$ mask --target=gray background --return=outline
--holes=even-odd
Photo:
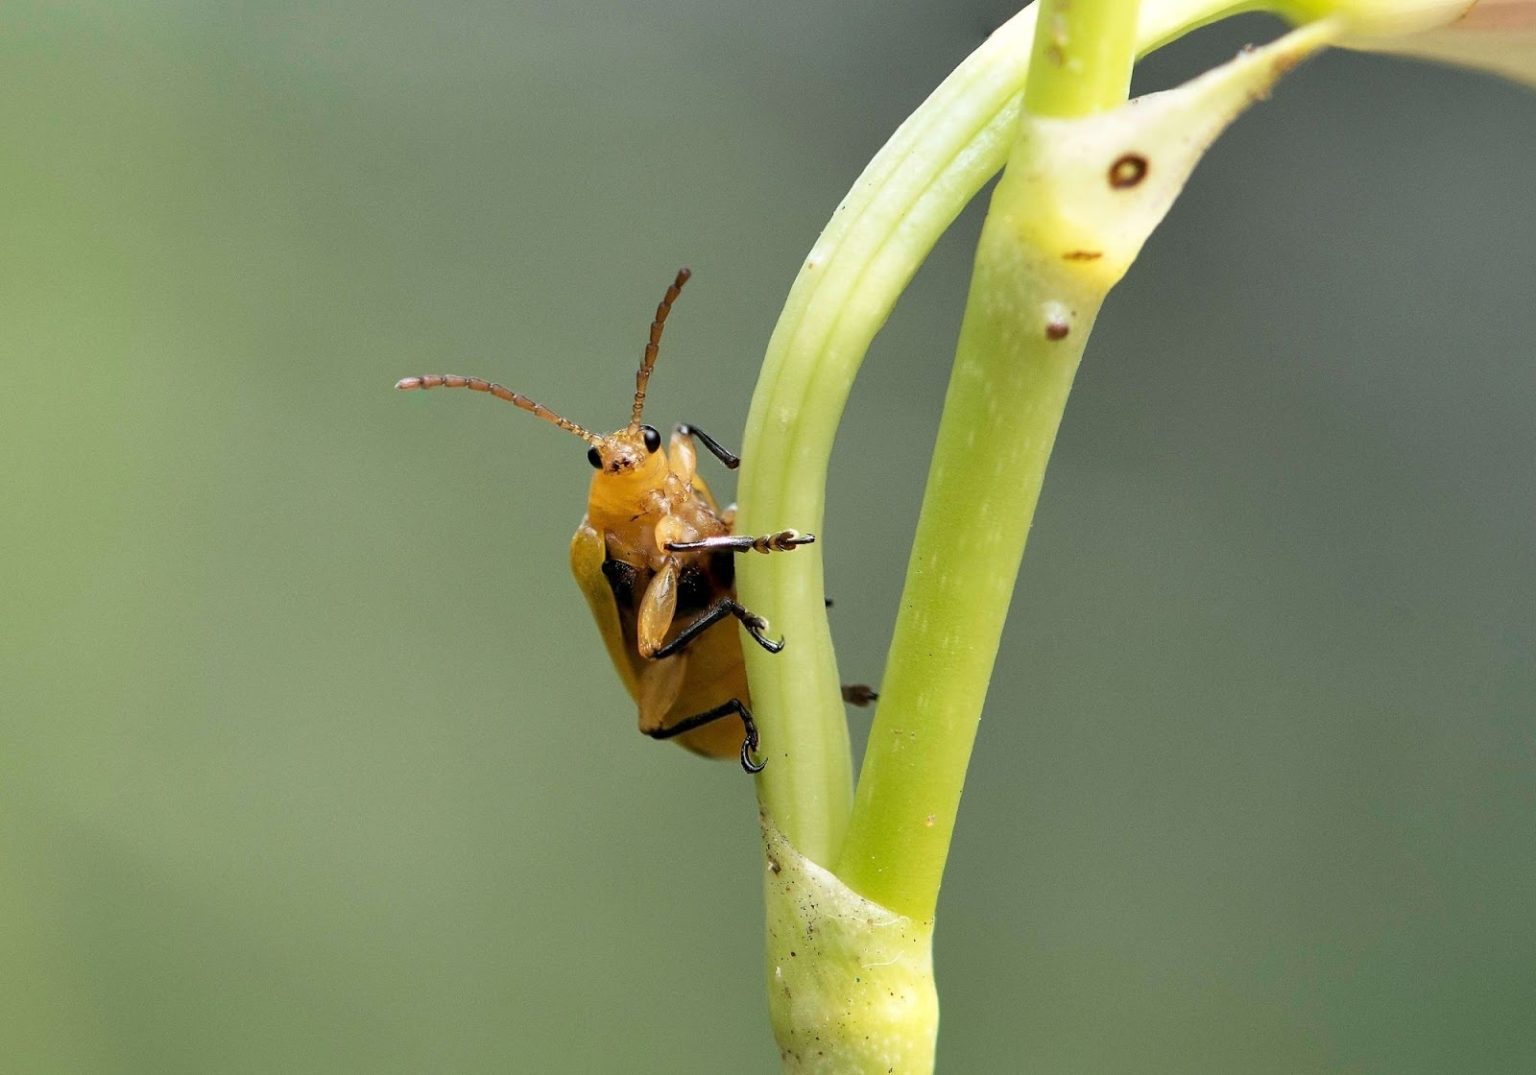
[[[397,376],[440,369],[493,376],[594,427],[620,423],[649,312],[676,266],[693,266],[650,397],[656,424],[685,418],[737,443],[765,339],[799,260],[863,163],[921,96],[1010,12],[1005,4],[337,3],[11,3],[0,17],[0,603],[0,1070],[22,1072],[769,1072],[751,789],[739,771],[641,740],[564,565],[589,472],[579,444],[511,409],[469,396],[392,394]],[[1340,53],[1306,66],[1217,146],[1102,317],[1064,426],[1001,653],[941,907],[942,1064],[950,1073],[1507,1073],[1536,1071],[1536,777],[1535,428],[1536,95],[1471,75]],[[878,680],[980,220],[973,208],[924,269],[878,342],[856,389],[834,462],[825,548],[844,675]],[[1204,32],[1145,63],[1138,88],[1169,86],[1277,28],[1254,17]]]

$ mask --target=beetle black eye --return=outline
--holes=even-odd
[[[594,445],[588,450],[587,457],[591,465],[596,469],[601,469],[603,464],[599,449]]]
[[[643,437],[645,446],[648,452],[653,453],[660,449],[661,439],[659,432],[653,427],[647,425],[642,428]]]

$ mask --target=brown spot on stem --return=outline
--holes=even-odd
[[[1061,255],[1065,260],[1074,261],[1090,261],[1100,259],[1103,255],[1103,251],[1078,249],[1065,252]]]
[[[1070,331],[1070,325],[1063,320],[1053,319],[1046,324],[1045,335],[1048,340],[1059,341],[1067,337]]]
[[[1111,187],[1117,189],[1128,189],[1139,185],[1145,178],[1149,169],[1149,163],[1146,157],[1136,153],[1127,153],[1115,160],[1111,165],[1108,172],[1108,181]]]

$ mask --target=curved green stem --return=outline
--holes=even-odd
[[[739,524],[744,533],[793,527],[838,540],[824,529],[825,481],[833,440],[858,367],[896,300],[938,238],[981,187],[1001,168],[1013,140],[1033,37],[1035,13],[1031,7],[1005,24],[952,73],[898,130],[860,176],[823,232],[797,277],[768,347],[745,432]],[[744,604],[768,612],[791,644],[776,657],[745,646],[756,712],[762,721],[768,766],[758,783],[761,805],[788,839],[814,862],[833,863],[843,840],[852,801],[852,766],[824,597],[820,549],[813,545],[791,556],[756,558],[741,565],[739,582]],[[1255,4],[1225,0],[1147,0],[1137,25],[1136,42],[1142,52],[1174,39],[1187,30]]]
[[[1034,34],[1035,12],[1029,8],[993,34],[906,121],[860,176],[818,240],[798,275],[769,345],[745,430],[739,523],[744,532],[799,528],[835,542],[840,535],[824,532],[824,489],[832,445],[851,386],[866,350],[921,261],[972,196],[1000,169],[1013,142]],[[834,863],[845,835],[852,801],[852,767],[832,640],[825,613],[820,547],[812,546],[791,556],[756,558],[740,567],[739,586],[745,603],[768,614],[792,644],[776,657],[745,645],[755,709],[763,728],[768,767],[759,781],[760,804],[788,839],[814,862]],[[1227,14],[1262,8],[1294,16],[1310,15],[1320,0],[1143,0],[1134,45],[1142,53]]]
[[[744,532],[793,526],[836,541],[824,528],[825,480],[832,444],[858,365],[898,296],[938,237],[1002,162],[1015,121],[1034,16],[1029,10],[998,31],[935,91],[868,166],[806,259],[770,343],[744,437],[739,526]],[[761,804],[790,842],[814,862],[834,862],[852,802],[850,751],[825,608],[819,546],[811,546],[789,556],[744,563],[738,578],[744,604],[768,610],[791,644],[780,656],[746,650],[755,708],[762,720],[767,768],[759,780]]]

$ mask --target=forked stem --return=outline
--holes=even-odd
[[[745,566],[740,583],[745,600],[771,609],[797,643],[775,668],[747,653],[770,766],[759,784],[769,842],[770,1001],[787,1071],[927,1071],[931,1066],[937,1012],[926,959],[904,960],[879,1004],[860,1001],[882,944],[926,946],[970,750],[1031,517],[1077,364],[1103,297],[1125,271],[1215,134],[1302,57],[1337,34],[1337,26],[1292,35],[1173,91],[1121,107],[1135,42],[1122,31],[1135,14],[1135,0],[1063,0],[1044,9],[1060,33],[1034,50],[1055,69],[1031,84],[1051,115],[1012,112],[1001,89],[1022,84],[1023,57],[989,52],[1001,37],[1015,49],[1030,44],[1024,16],[1002,30],[938,90],[872,163],[806,262],[773,339],[749,422],[741,493],[747,531],[770,529],[781,517],[822,529],[823,487],[833,431],[862,353],[928,246],[990,170],[977,163],[1006,146],[1013,152],[986,222],[876,720],[849,823],[845,824],[847,749],[820,583],[820,556]],[[1234,5],[1149,0],[1134,41],[1160,43]],[[810,960],[785,947],[785,938],[822,938]],[[783,883],[785,849],[804,861],[792,884]],[[832,906],[852,906],[854,921],[822,921]],[[1052,83],[1114,61],[1075,87]],[[1098,26],[1119,46],[1078,41]]]

